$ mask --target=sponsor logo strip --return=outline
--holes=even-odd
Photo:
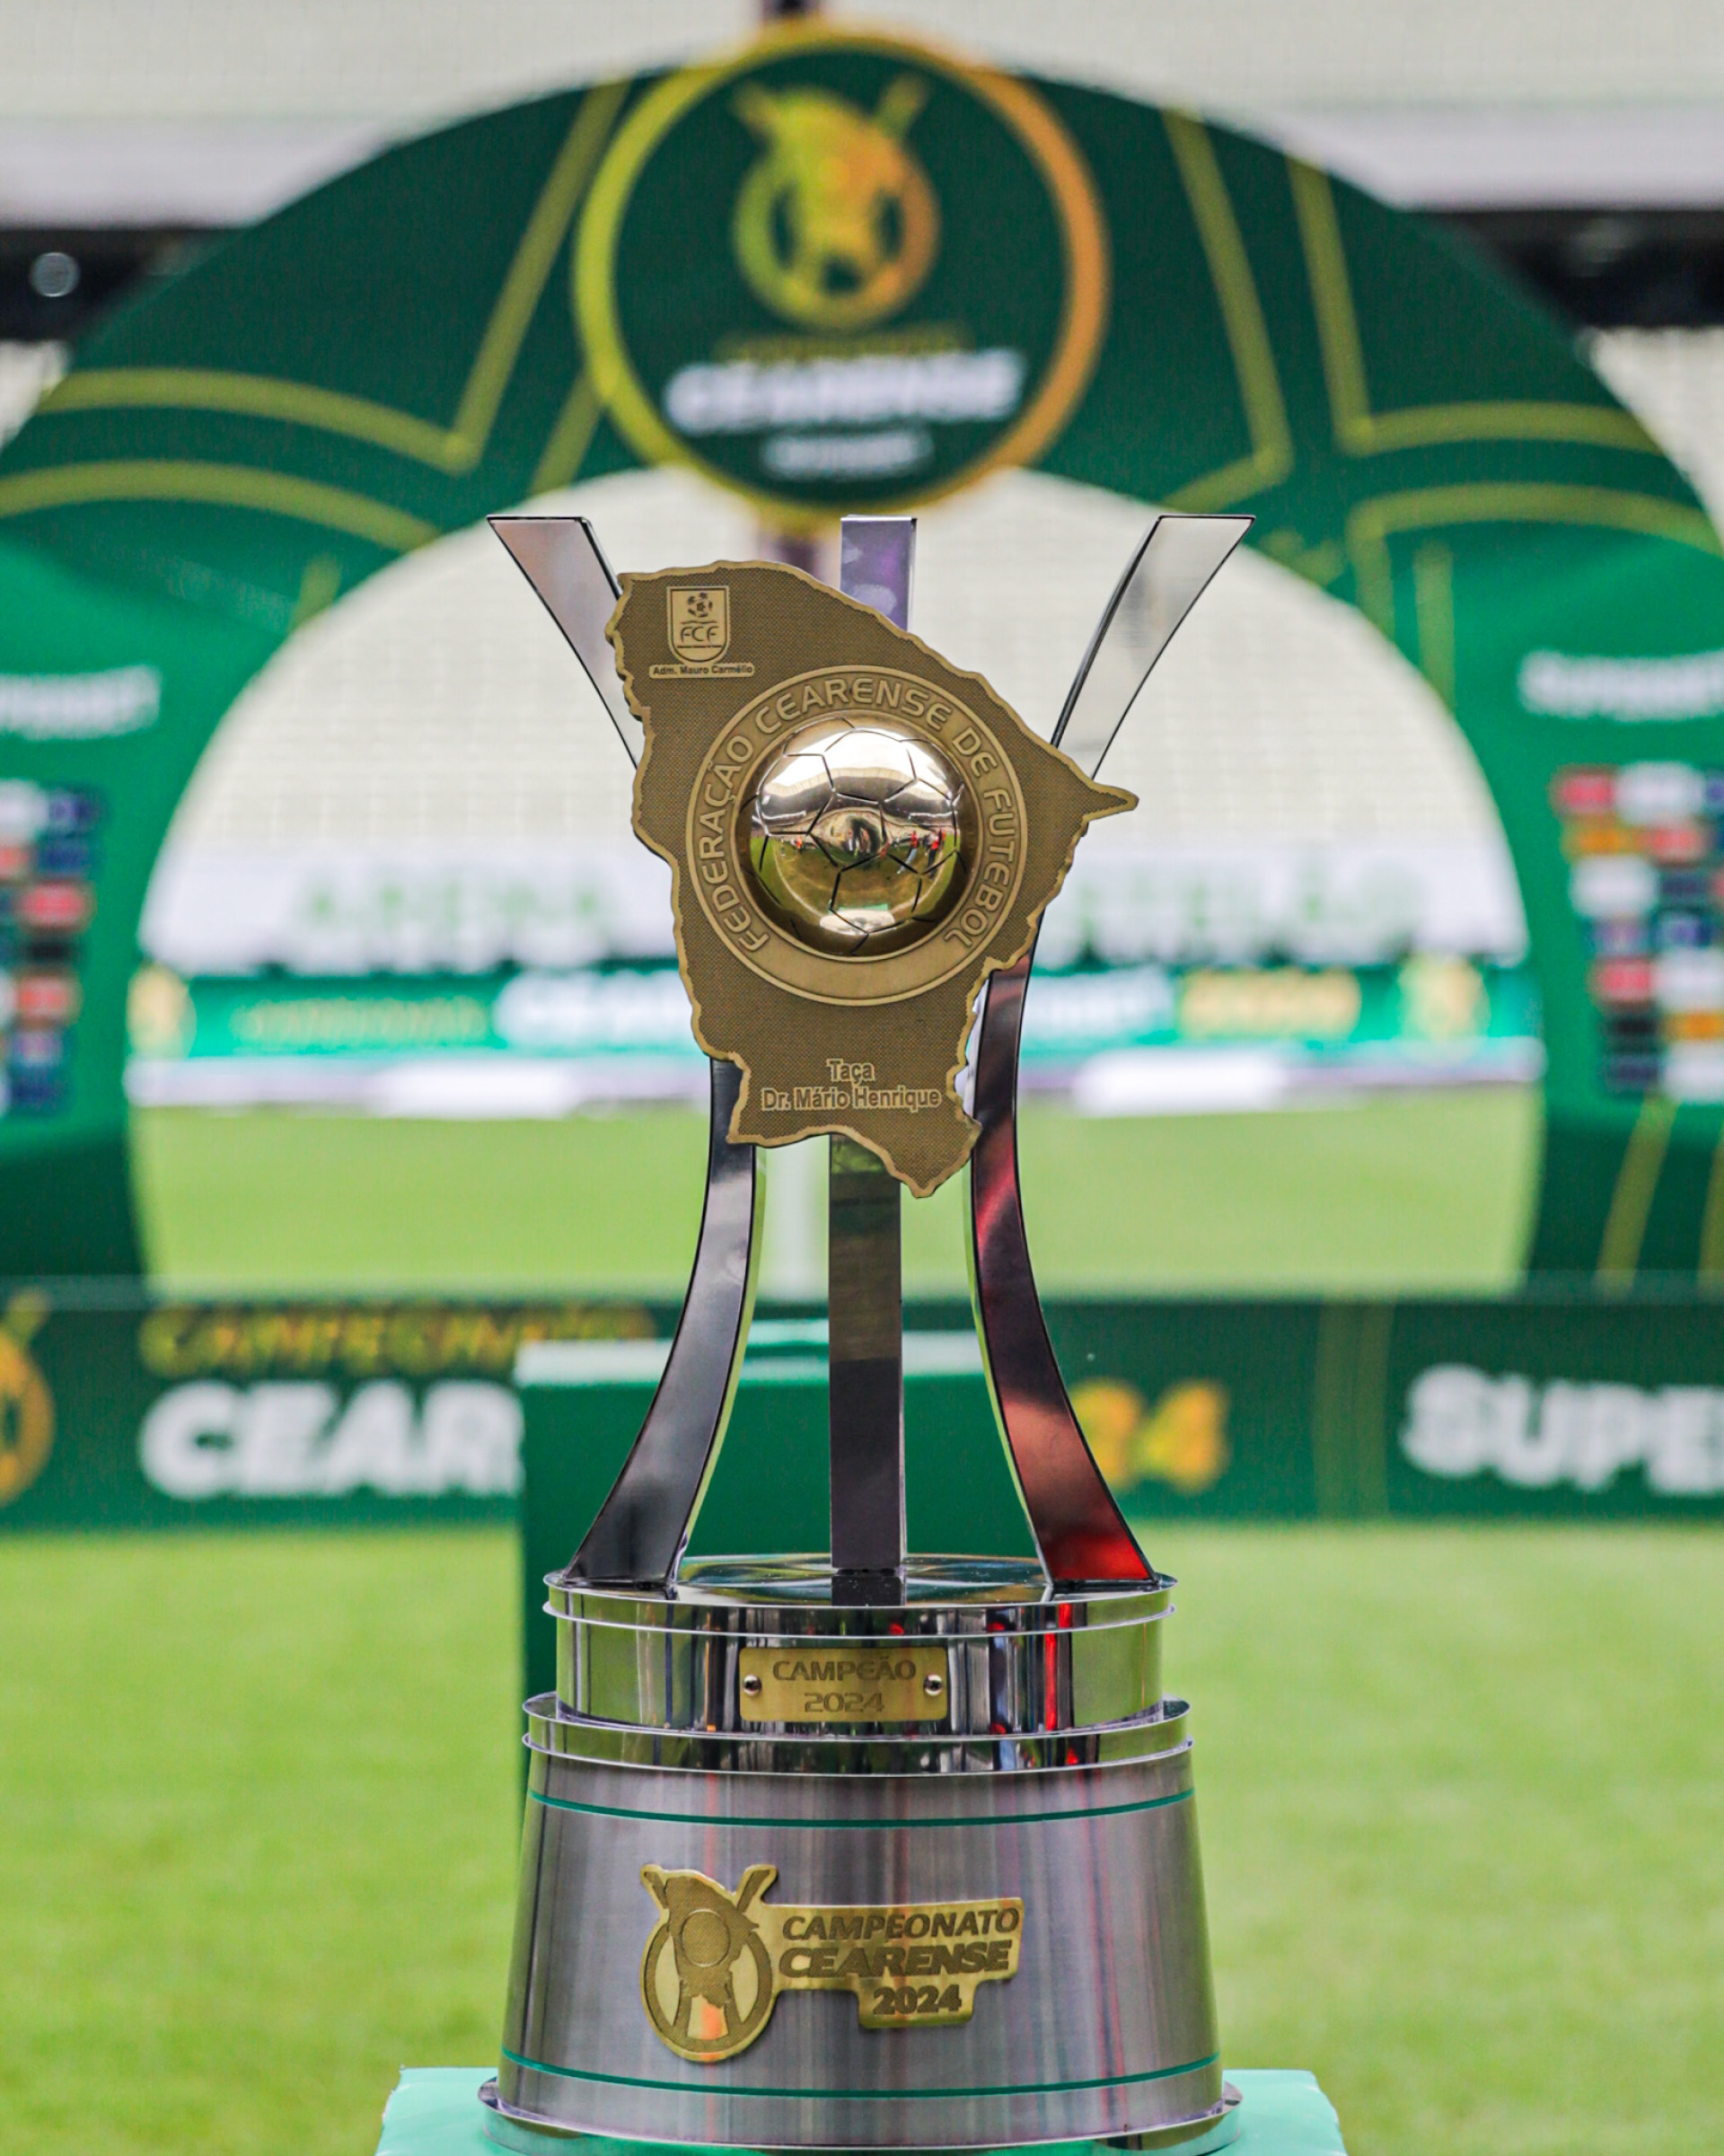
[[[1407,1459],[1429,1475],[1459,1481],[1491,1473],[1515,1488],[1544,1489],[1564,1486],[1592,1493],[1606,1489],[1626,1470],[1640,1469],[1649,1490],[1666,1497],[1707,1498],[1724,1494],[1724,1386],[1667,1386],[1653,1389],[1616,1383],[1558,1380],[1542,1385],[1522,1375],[1496,1376],[1453,1363],[1428,1368],[1411,1386],[1400,1445]]]

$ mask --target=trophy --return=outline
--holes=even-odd
[[[690,1282],[662,1379],[618,1479],[569,1565],[547,1581],[558,1635],[557,1692],[526,1703],[530,1762],[518,1906],[499,2070],[480,2093],[494,2143],[543,2152],[575,2135],[761,2149],[945,2149],[1102,2139],[1202,2156],[1237,2132],[1237,2094],[1223,2081],[1201,1871],[1187,1704],[1162,1695],[1159,1642],[1174,1583],[1146,1560],[1089,1453],[1060,1377],[1034,1284],[1019,1198],[1015,1123],[1019,1030],[1037,928],[1090,822],[1135,805],[1095,774],[1157,657],[1251,520],[1161,515],[1116,587],[1050,738],[909,632],[914,520],[846,518],[839,591],[780,563],[725,563],[614,579],[584,519],[498,517],[492,524],[576,652],[635,765],[634,830],[672,868],[678,959],[712,1078],[707,1196]],[[686,1544],[721,1443],[749,1328],[761,1214],[756,1148],[829,1134],[830,1551],[690,1561]],[[1001,1439],[1040,1554],[1032,1562],[906,1551],[899,1185],[923,1194],[967,1166],[975,1318]]]

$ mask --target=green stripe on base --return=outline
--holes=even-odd
[[[743,2088],[727,2089],[725,2093],[731,2098],[756,2097],[803,2100],[942,2100],[1066,2093],[1152,2082],[1200,2071],[1219,2063],[1219,2051],[1195,2061],[1159,2070],[1079,2081],[938,2089],[920,2090]],[[673,2082],[624,2076],[552,2065],[520,2055],[503,2046],[501,2055],[519,2067],[559,2077],[664,2092],[699,2094],[710,2092],[710,2083]]]
[[[642,1812],[554,1798],[529,1790],[529,1799],[546,1808],[599,1817],[637,1820],[654,1825],[685,1824],[707,1827],[769,1828],[825,1831],[894,1831],[909,1828],[1018,1826],[1064,1821],[1083,1821],[1148,1811],[1192,1800],[1195,1790],[1189,1789],[1165,1796],[1127,1804],[1077,1809],[990,1816],[888,1819],[824,1820],[783,1817],[719,1817],[655,1811]]]

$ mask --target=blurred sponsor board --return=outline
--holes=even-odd
[[[147,955],[183,976],[237,976],[270,968],[309,976],[486,972],[506,967],[551,970],[673,957],[668,870],[629,838],[578,839],[258,846],[243,851],[172,839],[153,874],[139,938]],[[1462,955],[1507,965],[1526,956],[1526,931],[1512,867],[1500,840],[1495,838],[1359,839],[1313,845],[1285,839],[1133,845],[1119,838],[1081,848],[1041,933],[1042,965],[1221,963],[1387,964],[1412,951]]]
[[[1366,1303],[1307,1299],[1049,1301],[1049,1328],[1088,1441],[1152,1559],[1177,1571],[1182,1523],[1220,1519],[1724,1518],[1724,1339],[1717,1303],[1685,1295],[1668,1298],[1565,1297]],[[663,1363],[664,1347],[641,1342],[625,1351],[577,1345],[527,1351],[516,1368],[523,1416],[523,1629],[529,1690],[549,1690],[554,1678],[552,1627],[542,1613],[544,1574],[567,1562],[623,1461]],[[699,1553],[824,1547],[826,1413],[823,1323],[809,1319],[758,1323],[726,1446],[690,1546]],[[906,1488],[912,1546],[961,1521],[962,1550],[1015,1550],[1023,1531],[963,1305],[911,1306],[906,1329]]]
[[[0,1116],[51,1118],[69,1104],[73,1031],[84,1001],[78,965],[82,941],[93,916],[103,799],[94,789],[67,786],[47,788],[22,780],[0,780]],[[0,692],[0,727],[9,708]]]
[[[0,1292],[0,1529],[513,1518],[525,1485],[529,1578],[566,1561],[628,1451],[662,1367],[675,1313],[670,1307],[566,1301],[152,1302],[120,1282]],[[1724,1518],[1724,1336],[1716,1299],[1687,1293],[1401,1301],[1160,1299],[1051,1302],[1049,1325],[1091,1447],[1143,1533],[1151,1555],[1175,1563],[1181,1520],[1340,1518]],[[757,1322],[726,1441],[693,1545],[714,1552],[824,1546],[827,1369],[824,1318],[806,1307],[767,1312]],[[958,1529],[976,1550],[1016,1548],[1023,1533],[964,1304],[911,1305],[906,1341],[907,1485],[912,1540]]]
[[[559,1114],[597,1102],[703,1097],[706,1065],[691,1035],[687,999],[673,965],[431,977],[183,979],[160,964],[144,968],[132,983],[128,1093],[141,1105],[321,1102],[398,1114]],[[1022,1073],[1027,1087],[1065,1093],[1085,1113],[1132,1114],[1191,1107],[1265,1106],[1303,1088],[1335,1085],[1526,1081],[1542,1069],[1535,992],[1528,971],[1426,953],[1385,966],[1141,964],[1037,972],[1027,1005]]]
[[[510,1374],[522,1346],[538,1341],[650,1339],[662,1315],[638,1305],[548,1300],[495,1302],[150,1302],[130,1283],[0,1291],[0,1528],[342,1522],[395,1518],[513,1518],[520,1483],[521,1411]]]
[[[1673,761],[1567,766],[1556,772],[1550,791],[1570,868],[1569,894],[1590,947],[1588,986],[1597,1017],[1602,1084],[1613,1094],[1663,1096],[1676,1101],[1724,1102],[1724,769]]]

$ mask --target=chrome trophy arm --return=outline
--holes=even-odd
[[[760,1173],[754,1147],[730,1143],[727,1132],[743,1079],[736,1065],[715,1059],[711,1064],[709,1139],[706,1191],[697,1251],[671,1351],[644,1421],[620,1474],[568,1569],[569,1577],[594,1585],[634,1584],[670,1586],[717,1458],[745,1349],[754,1296],[761,1219]]]
[[[488,520],[567,639],[604,706],[632,766],[638,765],[644,744],[640,725],[627,703],[605,631],[621,592],[588,519],[495,515]]]
[[[1023,1216],[1016,1122],[1018,1064],[1025,1004],[1034,946],[1014,965],[990,977],[975,1037],[972,1112],[981,1129],[971,1161],[971,1266],[977,1324],[990,1385],[1043,1564],[1056,1587],[1154,1576],[1088,1448],[1057,1366],[1034,1279]],[[1124,570],[1078,670],[1051,738],[1094,778],[1155,664],[1196,600],[1251,527],[1250,516],[1163,516],[1156,518]]]
[[[668,1585],[673,1579],[717,1456],[743,1358],[752,1305],[762,1212],[755,1148],[730,1143],[727,1133],[742,1081],[736,1065],[716,1060],[711,1064],[708,1173],[700,1230],[688,1288],[665,1368],[624,1465],[569,1567],[568,1577],[594,1585]],[[605,629],[620,593],[588,521],[577,517],[496,516],[490,524],[553,617],[602,700],[630,761],[637,765],[644,744],[640,728],[624,697]]]
[[[1155,519],[1127,564],[1102,615],[1050,738],[1094,778],[1154,666],[1209,582],[1242,541],[1254,521],[1250,515],[1164,515]]]

